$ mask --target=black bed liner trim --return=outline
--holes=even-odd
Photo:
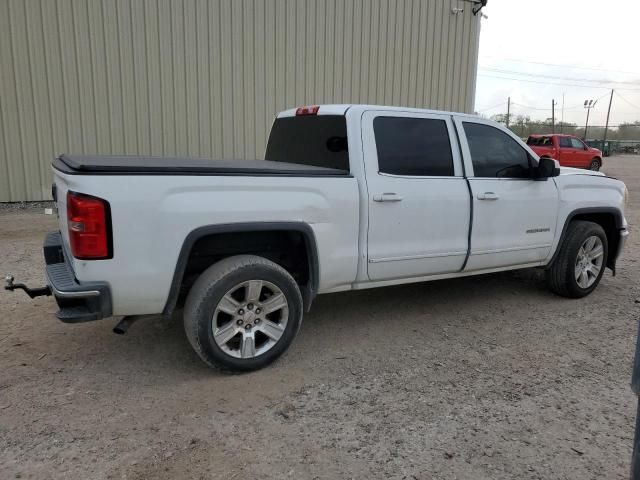
[[[349,172],[342,170],[298,164],[261,160],[218,160],[194,158],[139,156],[77,156],[64,154],[53,160],[52,164],[55,169],[69,175],[144,175],[149,176],[164,175],[179,176],[248,176],[291,177],[325,177],[354,178]]]

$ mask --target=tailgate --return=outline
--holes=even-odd
[[[55,169],[53,169],[54,175],[52,189],[52,194],[59,228],[62,238],[63,246],[67,254],[69,253],[69,235],[67,221],[67,211],[66,198],[69,187],[65,179],[65,176]],[[72,258],[68,254],[68,258]]]

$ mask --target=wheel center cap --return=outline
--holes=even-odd
[[[256,314],[252,311],[246,311],[244,315],[243,314],[243,319],[245,323],[249,323],[255,321],[253,320],[257,317]]]

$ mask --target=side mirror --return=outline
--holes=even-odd
[[[540,180],[545,180],[550,177],[554,177],[560,175],[560,170],[558,161],[547,157],[542,157],[544,158],[540,158],[538,166],[536,172],[535,179]]]

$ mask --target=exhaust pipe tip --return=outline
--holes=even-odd
[[[114,333],[120,335],[124,335],[127,331],[128,330],[128,326],[122,326],[120,323],[114,327],[113,330]]]
[[[124,316],[113,329],[114,334],[122,335],[126,334],[131,325],[141,317],[139,316]]]

